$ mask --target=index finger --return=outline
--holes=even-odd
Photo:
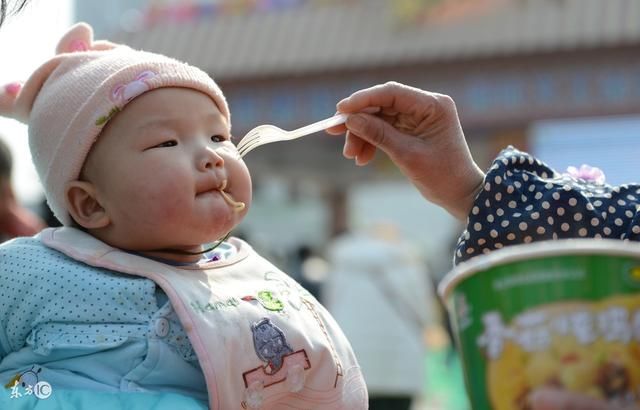
[[[337,105],[337,111],[345,113],[354,113],[359,112],[369,107],[390,108],[400,112],[409,112],[415,107],[418,100],[429,100],[430,94],[420,89],[395,82],[386,82],[388,83],[378,85],[357,91],[350,96],[340,101]]]
[[[331,135],[340,135],[346,133],[347,129],[345,124],[341,124],[325,129],[326,132]],[[380,111],[380,107],[369,107],[362,110],[356,112],[362,112],[371,114],[375,114],[379,112]],[[335,115],[340,114],[340,112],[336,111]]]
[[[328,134],[333,135],[339,135],[344,134],[347,130],[345,125],[343,124],[341,124],[330,128],[328,128],[325,130]]]

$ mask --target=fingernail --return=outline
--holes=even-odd
[[[347,125],[349,129],[356,131],[362,130],[365,126],[366,124],[366,120],[360,115],[352,115],[347,118]]]

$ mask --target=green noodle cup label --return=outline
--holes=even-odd
[[[640,244],[613,240],[579,239],[543,242],[514,246],[479,256],[457,266],[441,283],[439,290],[450,314],[463,364],[467,391],[474,410],[513,410],[528,409],[526,398],[535,389],[546,386],[559,388],[620,404],[640,404]]]

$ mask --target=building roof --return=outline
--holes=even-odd
[[[640,43],[640,0],[512,0],[500,2],[481,13],[473,13],[443,20],[431,19],[418,23],[399,18],[396,0],[352,0],[324,5],[312,2],[298,7],[262,13],[230,14],[184,23],[168,23],[134,32],[120,32],[115,40],[136,47],[169,55],[198,66],[223,79],[292,75],[307,73],[402,65],[412,63],[423,63],[569,50],[614,47]]]

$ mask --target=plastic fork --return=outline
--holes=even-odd
[[[237,147],[240,156],[243,157],[249,152],[262,145],[279,141],[286,141],[295,139],[341,124],[345,122],[349,114],[338,114],[334,116],[291,131],[287,131],[272,125],[267,124],[258,126],[247,133],[238,144]]]

